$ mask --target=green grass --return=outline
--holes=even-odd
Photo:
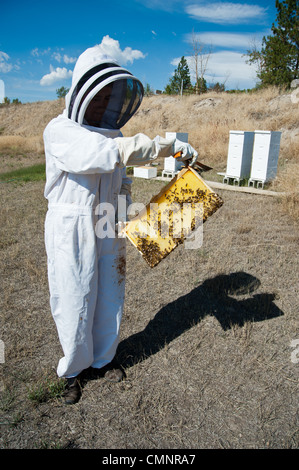
[[[33,402],[38,403],[42,403],[54,398],[59,398],[62,394],[64,390],[65,386],[63,379],[59,379],[55,380],[46,379],[36,383],[28,389],[28,393],[27,395],[29,399]]]
[[[28,167],[20,168],[19,169],[3,173],[0,174],[0,182],[20,181],[24,182],[39,181],[45,181],[46,177],[45,176],[45,164],[37,164]]]

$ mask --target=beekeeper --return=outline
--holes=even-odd
[[[99,45],[86,50],[78,59],[73,72],[72,85],[65,99],[66,106],[62,114],[50,121],[44,132],[44,141],[46,160],[46,175],[45,196],[48,200],[48,210],[45,223],[45,240],[48,263],[48,273],[51,309],[56,325],[63,353],[58,365],[57,375],[67,378],[66,403],[74,403],[80,396],[80,373],[90,367],[100,369],[112,363],[117,348],[124,301],[125,285],[124,267],[125,259],[125,239],[117,236],[103,237],[97,236],[95,228],[103,211],[97,209],[101,203],[110,203],[117,212],[118,195],[125,194],[130,204],[130,181],[126,175],[126,165],[143,165],[160,156],[167,157],[182,150],[181,160],[190,159],[195,162],[197,154],[191,145],[175,140],[167,140],[158,136],[153,140],[141,133],[131,137],[123,137],[120,130],[136,112],[143,98],[143,85],[130,72],[118,65],[114,59],[103,54]],[[116,368],[110,378],[121,379],[121,370]]]

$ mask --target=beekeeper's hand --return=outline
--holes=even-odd
[[[152,161],[159,157],[167,157],[173,154],[175,139],[165,139],[159,136],[152,140],[144,134],[140,133],[132,137],[118,137],[114,139],[118,146],[120,157],[120,166],[141,165]]]
[[[187,164],[192,167],[195,163],[198,157],[198,153],[190,144],[179,141],[181,140],[176,139],[174,143],[174,155],[180,152],[183,154],[179,157],[177,157],[178,162],[179,161],[185,161],[189,160],[191,161]]]

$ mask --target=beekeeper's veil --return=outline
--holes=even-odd
[[[105,112],[97,124],[97,127],[108,129],[119,129],[124,126],[137,110],[141,103],[144,92],[141,82],[136,78],[127,70],[119,66],[115,60],[102,52],[100,46],[95,46],[88,49],[79,56],[73,72],[71,89],[66,96],[66,107],[68,118],[74,120],[80,124],[84,124],[84,117],[87,107],[96,94],[106,86],[109,85],[111,89],[110,97]]]

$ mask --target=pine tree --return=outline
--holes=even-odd
[[[190,73],[187,61],[183,55],[173,76],[170,80],[169,84],[165,87],[165,92],[169,94],[180,94],[182,91],[187,90],[192,86],[191,84]]]
[[[260,80],[260,86],[276,85],[277,86],[290,86],[292,80],[299,77],[299,4],[298,0],[284,0],[282,1],[276,0],[277,15],[276,19],[277,25],[273,24],[271,28],[273,35],[269,36],[263,38],[262,47],[261,52],[255,49],[248,51],[247,55],[249,56],[248,63],[252,64],[254,63],[258,65],[258,69],[257,76]]]
[[[197,88],[195,85],[195,90],[200,94],[206,93],[208,89],[206,80],[203,78],[199,77],[197,83]]]
[[[56,92],[57,98],[64,98],[68,92],[69,90],[69,88],[66,88],[63,86],[58,89],[56,89]]]

